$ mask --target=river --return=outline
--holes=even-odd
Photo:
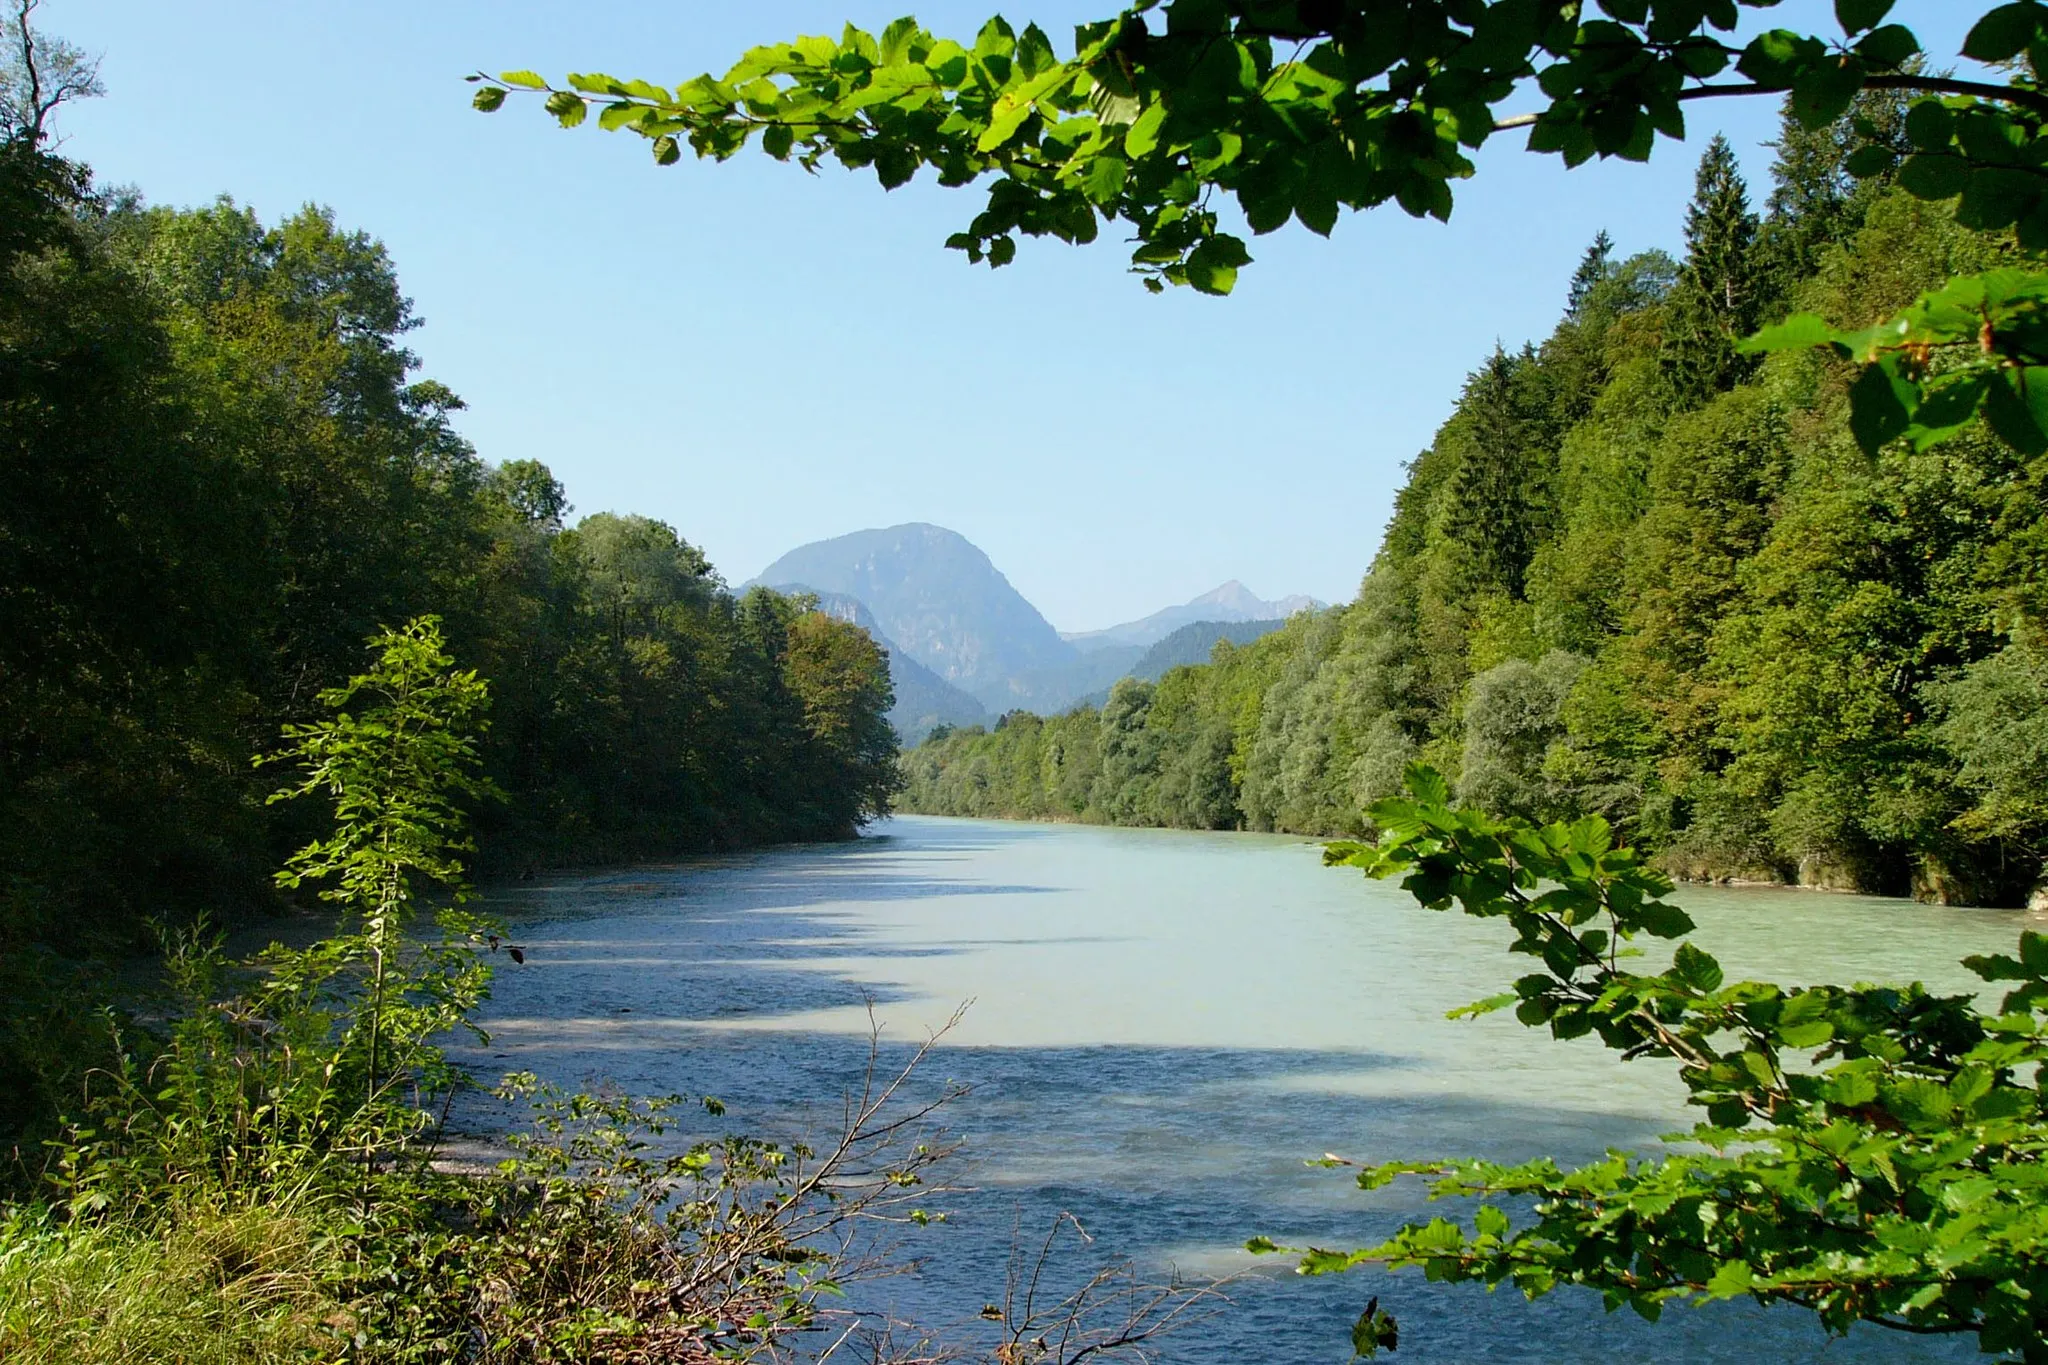
[[[863,1069],[870,997],[889,1041],[907,1046],[972,1002],[925,1070],[974,1087],[952,1112],[966,1155],[949,1222],[914,1233],[925,1272],[869,1291],[930,1323],[971,1325],[975,1308],[1000,1297],[1010,1248],[1070,1211],[1095,1239],[1073,1257],[1129,1256],[1151,1274],[1252,1272],[1230,1287],[1231,1306],[1161,1346],[1157,1359],[1194,1362],[1342,1362],[1351,1320],[1373,1293],[1401,1319],[1399,1362],[1975,1360],[1974,1345],[1863,1330],[1832,1344],[1803,1314],[1738,1305],[1673,1309],[1654,1327],[1574,1290],[1539,1301],[1372,1271],[1308,1281],[1237,1250],[1248,1236],[1347,1248],[1377,1239],[1421,1204],[1402,1188],[1362,1194],[1344,1172],[1304,1164],[1327,1151],[1362,1159],[1439,1155],[1590,1157],[1689,1123],[1677,1085],[1653,1063],[1619,1064],[1592,1039],[1561,1045],[1503,1015],[1453,1023],[1443,1013],[1522,974],[1501,925],[1422,909],[1396,888],[1322,866],[1314,845],[1283,837],[895,817],[855,842],[542,880],[491,897],[527,953],[524,967],[503,967],[486,1020],[495,1037],[479,1068],[530,1069],[555,1082],[719,1096],[739,1129],[777,1136],[822,1125]],[[1964,954],[2011,949],[2021,915],[1788,890],[1688,888],[1679,894],[1733,980],[1912,980],[1960,990],[1980,985],[1956,963]]]

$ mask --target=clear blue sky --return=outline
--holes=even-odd
[[[1411,220],[1394,208],[1344,219],[1330,242],[1293,227],[1252,243],[1257,260],[1228,300],[1143,292],[1110,234],[1090,249],[1026,241],[1016,264],[993,273],[940,246],[977,208],[980,195],[919,184],[885,195],[868,175],[811,176],[760,157],[658,170],[638,137],[558,130],[529,104],[487,118],[469,111],[465,72],[522,67],[675,81],[727,65],[747,45],[857,23],[878,29],[910,0],[402,0],[46,0],[42,25],[102,56],[107,97],[67,114],[65,151],[160,204],[196,204],[227,192],[271,219],[312,201],[385,241],[426,324],[412,340],[432,375],[468,399],[462,429],[487,459],[540,458],[554,468],[579,512],[633,510],[669,521],[738,583],[796,544],[865,527],[926,520],[964,532],[1062,630],[1106,627],[1238,578],[1268,598],[1296,592],[1347,601],[1374,552],[1403,471],[1497,337],[1512,346],[1550,330],[1575,260],[1603,226],[1624,251],[1677,246],[1696,153],[1717,127],[1736,141],[1761,199],[1776,108],[1761,99],[1692,105],[1689,144],[1661,143],[1654,163],[1564,170],[1504,135],[1485,151],[1449,226]],[[1950,52],[1990,0],[1902,0],[1895,11],[1936,52]],[[1075,21],[1112,13],[1114,0],[1017,0],[1005,12],[1066,40]],[[944,0],[916,11],[936,31],[970,34],[989,4]],[[1833,32],[1830,5],[1789,0],[1770,21]]]

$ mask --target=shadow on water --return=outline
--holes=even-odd
[[[1403,1322],[1399,1362],[1593,1362],[1944,1361],[1977,1357],[1966,1345],[1864,1331],[1830,1343],[1805,1315],[1738,1304],[1672,1309],[1656,1327],[1571,1291],[1540,1301],[1374,1272],[1304,1280],[1238,1250],[1255,1233],[1296,1245],[1362,1246],[1426,1209],[1412,1188],[1360,1192],[1344,1171],[1307,1166],[1328,1149],[1355,1160],[1445,1154],[1512,1160],[1549,1152],[1568,1162],[1650,1142],[1669,1121],[1600,1109],[1568,1093],[1517,1103],[1389,1089],[1373,1081],[1416,1074],[1416,1060],[1363,1048],[947,1045],[926,1061],[922,1085],[967,1084],[948,1124],[967,1144],[947,1224],[912,1232],[906,1248],[924,1259],[920,1274],[865,1289],[868,1304],[974,1333],[974,1309],[999,1299],[1012,1244],[1037,1239],[1060,1211],[1075,1214],[1095,1240],[1065,1265],[1072,1278],[1105,1259],[1129,1255],[1153,1273],[1240,1274],[1229,1311],[1168,1342],[1154,1358],[1178,1362],[1335,1362],[1346,1358],[1349,1323],[1375,1293]],[[1019,914],[1061,887],[973,876],[973,854],[1061,837],[1060,828],[972,825],[825,849],[793,849],[672,867],[646,867],[499,892],[493,906],[527,947],[529,967],[503,973],[491,1013],[493,1048],[464,1058],[482,1074],[517,1066],[559,1083],[719,1096],[735,1129],[780,1138],[828,1132],[869,1061],[865,1036],[788,1027],[784,1017],[857,1005],[865,993],[885,1007],[913,991],[887,979],[887,962],[1048,943],[1122,944],[1116,936],[1013,937],[986,932],[1003,898],[1019,898]],[[937,897],[971,897],[956,934],[910,943],[889,936],[861,909]],[[909,1045],[884,1038],[881,1065],[907,1057]]]

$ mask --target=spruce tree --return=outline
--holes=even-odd
[[[1566,313],[1568,318],[1575,320],[1581,316],[1595,288],[1612,275],[1614,268],[1612,260],[1613,242],[1607,231],[1602,229],[1588,248],[1572,277],[1568,293]]]
[[[1539,539],[1537,513],[1542,472],[1536,448],[1541,438],[1523,395],[1522,371],[1533,363],[1529,355],[1514,356],[1499,347],[1468,382],[1460,408],[1466,431],[1460,464],[1447,489],[1446,532],[1464,546],[1479,587],[1520,597]]]
[[[1757,218],[1749,206],[1746,187],[1728,140],[1717,134],[1699,162],[1695,194],[1685,214],[1687,253],[1670,305],[1661,363],[1672,391],[1681,407],[1699,406],[1739,382],[1752,369],[1752,362],[1736,353],[1733,343],[1755,331],[1758,325]]]
[[[1768,324],[1795,310],[1794,293],[1800,281],[1812,276],[1829,246],[1848,242],[1862,225],[1870,202],[1891,184],[1897,163],[1913,149],[1903,130],[1907,100],[1897,91],[1863,91],[1843,116],[1822,129],[1808,130],[1793,117],[1789,97],[1781,116],[1780,136],[1770,145],[1776,154],[1772,168],[1773,187],[1758,242],[1757,263],[1761,324]],[[1881,148],[1891,169],[1857,178],[1847,172],[1848,157],[1863,147]],[[1915,63],[1908,72],[1919,74]]]

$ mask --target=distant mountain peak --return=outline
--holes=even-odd
[[[802,546],[777,559],[753,581],[768,585],[803,584],[823,593],[842,594],[861,602],[885,636],[944,681],[984,699],[1007,699],[1016,677],[1073,663],[1077,654],[978,548],[958,532],[928,523],[914,522],[855,532]]]
[[[1294,595],[1274,601],[1261,599],[1239,580],[1233,579],[1179,606],[1165,608],[1139,620],[1097,631],[1064,633],[1062,638],[1084,651],[1102,649],[1113,645],[1149,647],[1163,640],[1182,627],[1199,621],[1232,622],[1283,620],[1300,610],[1320,608],[1323,604],[1306,595]]]

